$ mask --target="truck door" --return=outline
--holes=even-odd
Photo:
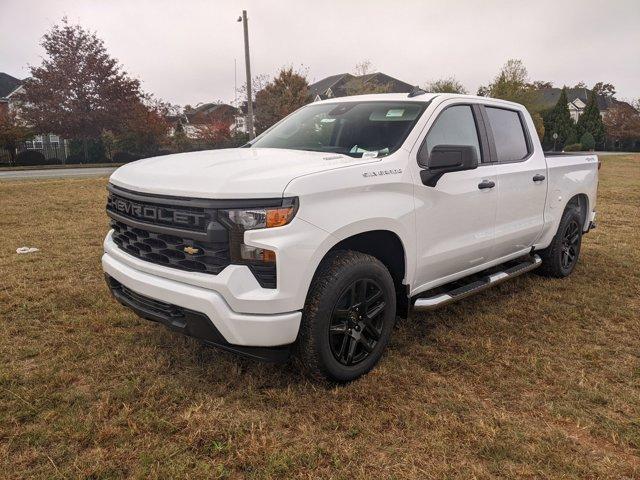
[[[544,210],[547,190],[547,168],[542,148],[535,149],[532,136],[536,134],[532,123],[530,129],[523,113],[516,110],[484,105],[483,112],[493,161],[495,162],[497,179],[497,210],[495,226],[495,239],[492,257],[498,259],[530,248],[542,231]]]
[[[417,289],[425,289],[436,283],[486,262],[492,251],[497,200],[496,177],[496,166],[486,162],[490,157],[479,105],[450,102],[443,102],[434,113],[435,120],[429,128],[414,158],[422,158],[421,151],[426,148],[429,154],[438,145],[456,145],[473,146],[477,153],[479,165],[476,169],[445,173],[433,187],[422,184],[419,175],[416,180],[415,195],[416,235],[417,257],[415,285]]]

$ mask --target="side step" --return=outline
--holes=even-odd
[[[413,305],[413,309],[417,311],[427,311],[435,309],[487,289],[497,284],[535,269],[541,265],[542,261],[538,255],[534,254],[530,259],[518,263],[504,270],[490,274],[475,280],[465,285],[460,286],[448,291],[430,296],[418,298]]]

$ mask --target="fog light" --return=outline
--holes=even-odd
[[[275,252],[270,250],[252,246],[241,244],[240,248],[241,258],[245,260],[253,261],[272,262],[276,262],[276,257]]]

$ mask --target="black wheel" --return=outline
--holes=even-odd
[[[558,230],[551,243],[547,248],[539,252],[542,259],[542,265],[537,271],[543,275],[558,278],[562,278],[571,274],[577,263],[581,247],[582,233],[582,216],[580,210],[570,205],[565,211],[560,222]]]
[[[307,373],[315,379],[339,382],[349,382],[370,371],[380,359],[388,343],[395,320],[396,310],[395,286],[389,271],[379,260],[369,255],[352,251],[337,251],[323,261],[311,287],[304,310],[297,347],[297,355]]]

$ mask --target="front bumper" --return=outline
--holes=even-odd
[[[275,347],[251,347],[229,344],[205,314],[155,300],[132,291],[110,276],[105,274],[107,284],[114,298],[123,305],[131,309],[142,318],[162,324],[172,330],[201,340],[203,343],[258,360],[278,362],[287,361],[290,356],[290,349],[288,345]]]
[[[163,277],[134,268],[130,264],[132,259],[124,259],[106,249],[102,259],[103,271],[113,280],[135,294],[198,314],[222,337],[223,342],[216,342],[197,333],[200,329],[191,331],[191,327],[181,329],[184,333],[200,338],[209,343],[221,343],[217,345],[232,349],[236,347],[274,347],[288,345],[294,342],[297,336],[302,314],[298,311],[283,313],[256,314],[250,313],[239,313],[233,310],[219,293],[213,290]],[[126,302],[121,302],[135,310],[139,306]],[[167,324],[164,320],[156,319],[162,323]],[[113,293],[118,298],[117,292]]]

